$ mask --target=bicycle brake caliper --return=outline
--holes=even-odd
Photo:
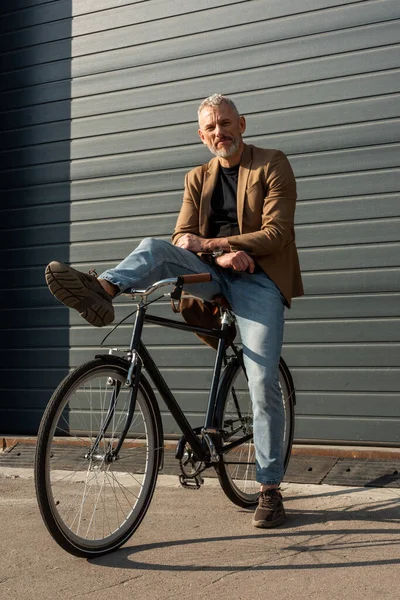
[[[132,380],[134,371],[136,368],[140,359],[136,351],[131,351],[133,352],[129,353],[128,358],[130,358],[130,365],[128,371],[127,378],[125,382],[125,386],[130,387],[132,384]]]

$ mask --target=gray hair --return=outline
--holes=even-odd
[[[229,105],[235,112],[239,117],[239,112],[236,106],[232,100],[228,97],[220,94],[215,93],[202,101],[198,109],[198,118],[200,118],[200,114],[203,109],[207,107],[219,106],[220,104],[225,103]]]

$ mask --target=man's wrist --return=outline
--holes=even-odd
[[[227,241],[227,238],[210,238],[208,239],[203,239],[201,245],[201,250],[204,252],[212,252],[218,250],[229,251],[230,247]]]

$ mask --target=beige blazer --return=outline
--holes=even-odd
[[[296,183],[289,161],[281,151],[260,148],[245,144],[240,163],[238,180],[237,201],[238,222],[240,234],[227,238],[232,251],[243,250],[250,254],[277,286],[290,307],[292,297],[304,295],[298,257],[295,241],[294,220],[296,197]],[[211,197],[217,181],[219,166],[219,159],[215,157],[207,164],[195,168],[186,175],[183,203],[172,238],[174,245],[184,233],[191,233],[207,238]]]

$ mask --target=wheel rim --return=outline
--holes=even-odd
[[[253,438],[245,442],[223,455],[225,471],[236,494],[249,503],[256,503],[259,495],[260,484],[256,480],[256,465]],[[227,438],[224,443],[230,443],[246,435],[253,435],[253,413],[250,395],[246,378],[240,366],[234,375],[228,391],[223,418],[223,428],[227,433],[240,427],[241,429]],[[279,374],[279,382],[284,410],[284,449],[285,469],[290,451],[292,437],[289,393],[286,378],[280,369]],[[240,417],[238,415],[237,404],[239,405]]]
[[[147,498],[147,488],[152,485],[152,472],[154,468],[156,442],[146,423],[150,420],[149,410],[139,389],[133,420],[127,438],[121,448],[118,461],[108,462],[110,451],[115,447],[125,422],[130,390],[124,386],[125,376],[117,368],[101,367],[95,371],[81,377],[69,391],[60,405],[52,424],[46,451],[46,473],[45,482],[49,507],[58,526],[63,533],[73,544],[90,549],[98,549],[100,544],[107,547],[120,542],[122,535],[130,533],[132,525]],[[117,406],[109,426],[94,455],[89,453],[104,421],[116,383],[119,387]]]

